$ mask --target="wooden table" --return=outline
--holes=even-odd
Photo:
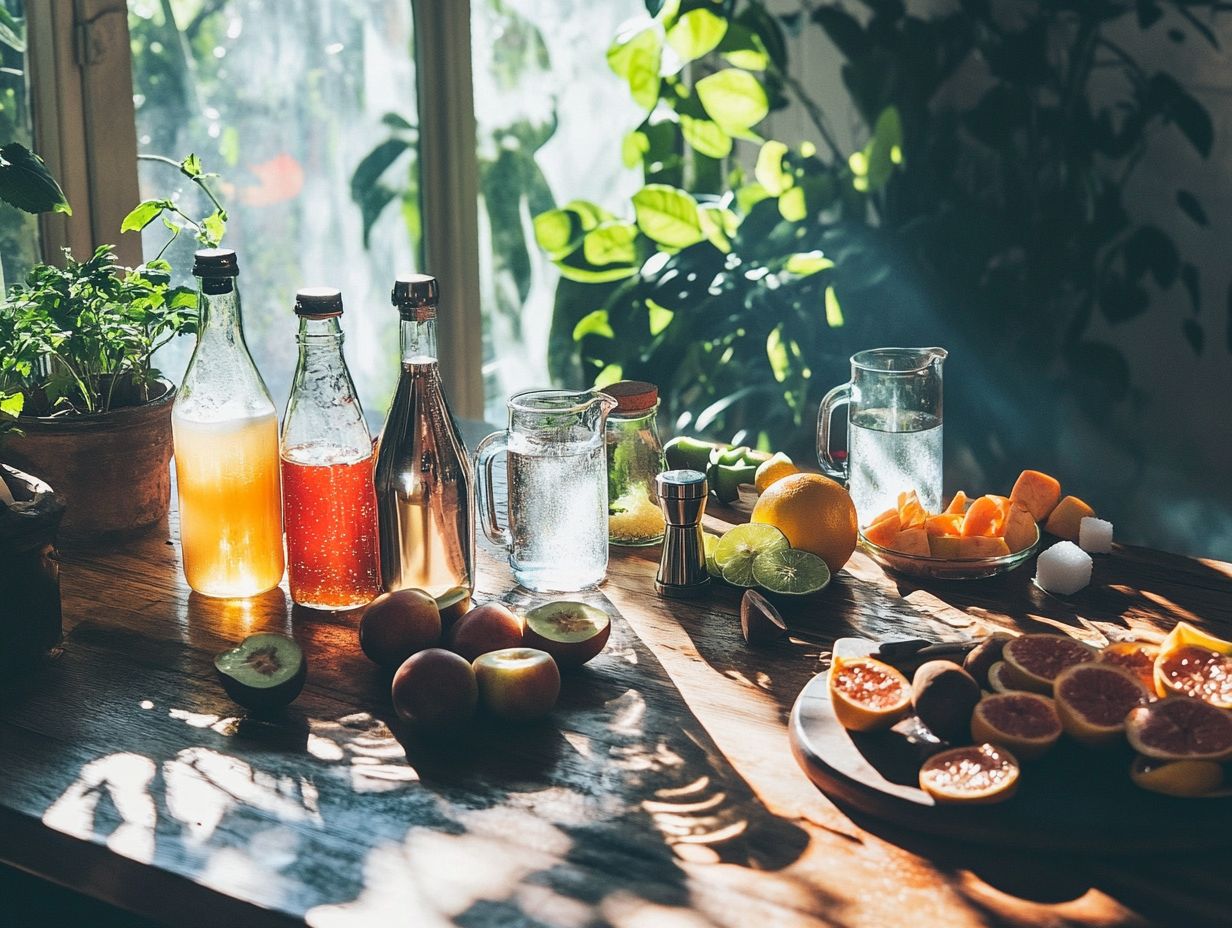
[[[926,840],[844,814],[812,786],[790,757],[784,728],[793,701],[840,635],[964,637],[1002,626],[1032,631],[1059,628],[1094,642],[1187,619],[1226,635],[1232,630],[1232,565],[1130,548],[1098,561],[1095,585],[1066,607],[1029,585],[1030,569],[988,581],[917,586],[894,581],[859,553],[822,596],[790,613],[791,639],[753,650],[739,636],[737,591],[718,587],[694,605],[659,600],[652,588],[658,550],[614,550],[607,584],[588,598],[614,615],[613,639],[605,653],[566,682],[559,707],[547,723],[513,728],[487,723],[440,741],[424,741],[399,728],[388,702],[388,680],[357,649],[356,614],[326,615],[291,607],[283,589],[249,602],[218,602],[190,594],[181,577],[174,513],[170,525],[145,539],[100,552],[64,546],[63,577],[66,638],[58,657],[0,691],[0,859],[113,904],[176,925],[527,925],[673,928],[794,926],[1186,925],[1232,919],[1229,857],[1161,860],[1035,858]],[[305,691],[277,724],[248,720],[213,680],[212,656],[257,629],[295,633],[312,667]],[[501,555],[482,549],[477,596],[526,606],[539,599],[515,589]],[[708,527],[721,529],[737,513],[711,512]]]

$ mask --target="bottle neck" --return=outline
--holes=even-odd
[[[401,316],[400,329],[401,360],[404,365],[413,364],[435,363],[437,359],[436,319],[434,314],[424,314],[421,309],[419,318],[409,318],[405,315]]]
[[[342,354],[343,334],[337,317],[316,318],[312,317],[300,317],[298,334],[299,358],[296,376],[297,383],[306,376],[331,373],[346,370]]]
[[[238,288],[232,278],[202,278],[200,282],[199,299],[199,337],[222,335],[230,340],[242,342],[242,315]]]

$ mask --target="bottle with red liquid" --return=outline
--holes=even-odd
[[[299,318],[298,362],[282,427],[280,450],[289,587],[294,603],[325,611],[363,606],[380,593],[373,443],[342,351],[343,335],[339,323],[343,309],[340,290],[312,287],[298,291],[294,310]]]

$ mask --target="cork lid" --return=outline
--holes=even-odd
[[[658,402],[658,387],[648,382],[626,380],[616,382],[605,387],[602,392],[610,396],[617,401],[616,413],[626,415],[644,413],[654,408]]]

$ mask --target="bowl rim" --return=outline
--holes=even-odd
[[[858,543],[871,553],[881,556],[926,567],[943,567],[949,565],[957,567],[982,567],[1016,565],[1032,556],[1038,548],[1042,540],[1042,533],[1037,523],[1035,540],[1028,546],[1018,551],[1004,555],[980,557],[950,558],[927,556],[900,552],[879,545],[866,537],[862,528],[858,529]]]

